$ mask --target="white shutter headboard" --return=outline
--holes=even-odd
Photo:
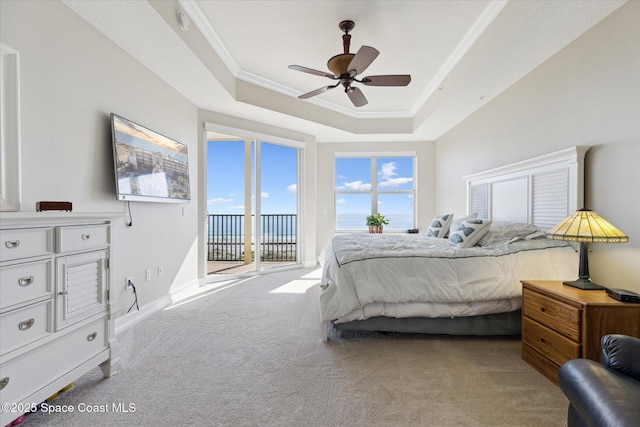
[[[510,221],[531,223],[544,230],[551,228],[574,211],[583,207],[584,199],[584,156],[589,147],[577,146],[463,177],[467,188],[467,213],[478,213],[478,217],[498,221]]]

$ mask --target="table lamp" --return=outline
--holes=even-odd
[[[580,243],[579,268],[579,278],[574,281],[566,281],[562,284],[586,290],[590,290],[605,289],[605,288],[592,282],[589,277],[587,250],[587,243],[623,243],[628,242],[628,237],[605,219],[589,209],[582,208],[574,213],[549,230],[546,234],[546,236],[553,239]]]

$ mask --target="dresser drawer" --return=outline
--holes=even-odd
[[[5,261],[45,255],[52,253],[51,242],[51,228],[31,228],[29,229],[14,229],[0,230],[0,261]]]
[[[52,282],[53,278],[52,268],[53,264],[51,260],[43,260],[33,262],[10,265],[0,268],[0,311],[6,307],[35,300],[40,298],[51,297],[53,286]]]
[[[104,247],[108,245],[109,241],[109,226],[105,224],[103,225],[94,225],[78,226],[56,227],[56,251],[59,253],[85,250]]]
[[[0,341],[0,354],[4,354],[10,351],[18,348],[51,334],[53,329],[52,325],[53,313],[52,315],[53,300],[47,300],[20,308],[0,315],[0,323],[2,326],[2,338]]]
[[[106,319],[102,318],[26,354],[0,365],[0,380],[7,383],[0,391],[0,402],[20,402],[50,383],[107,348],[106,329]],[[103,360],[96,362],[99,363],[109,358],[108,352],[106,352]]]
[[[522,337],[523,343],[529,346],[555,363],[559,365],[570,359],[582,357],[579,343],[572,341],[552,330],[526,317],[523,317],[523,330]]]
[[[577,308],[552,299],[540,294],[525,288],[523,291],[523,315],[535,320],[544,325],[575,341],[581,341],[581,310]]]

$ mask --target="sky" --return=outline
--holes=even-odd
[[[207,192],[207,209],[210,214],[243,214],[245,209],[244,192],[244,141],[217,142],[209,142],[208,149]],[[297,152],[295,148],[266,143],[261,143],[261,191],[260,198],[262,214],[296,214],[297,186]],[[252,186],[252,204],[255,199],[255,193]],[[254,146],[252,146],[252,158],[254,155]]]
[[[207,205],[209,214],[244,214],[244,141],[216,142],[208,144]],[[296,182],[297,172],[296,149],[268,143],[261,143],[261,208],[263,214],[296,214]],[[372,185],[371,158],[336,158],[336,210],[338,218],[342,215],[350,215],[367,216],[371,210],[371,194],[349,194],[342,191],[370,190]],[[379,191],[392,190],[412,190],[414,186],[413,177],[413,158],[377,158],[375,177]],[[381,194],[378,198],[378,211],[389,216],[409,215],[412,219],[413,209],[413,194]],[[252,201],[255,194],[252,190]]]
[[[372,173],[372,158],[336,158],[336,209],[338,214],[368,214],[371,210],[371,197],[363,194],[350,194],[345,192],[371,189],[373,179],[377,181],[378,196],[377,211],[384,214],[409,214],[413,212],[413,194],[383,194],[383,191],[412,190],[414,185],[413,178],[413,158],[409,157],[377,158],[375,162],[375,177]]]

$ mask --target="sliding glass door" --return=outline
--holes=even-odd
[[[210,132],[208,136],[207,157],[207,274],[235,274],[256,271],[297,263],[298,255],[298,217],[297,186],[299,169],[297,148],[248,139],[244,139]]]
[[[295,263],[297,258],[297,187],[298,165],[298,149],[264,142],[259,144],[260,172],[258,182],[260,186],[260,196],[258,206],[260,210],[260,258],[263,269]]]

